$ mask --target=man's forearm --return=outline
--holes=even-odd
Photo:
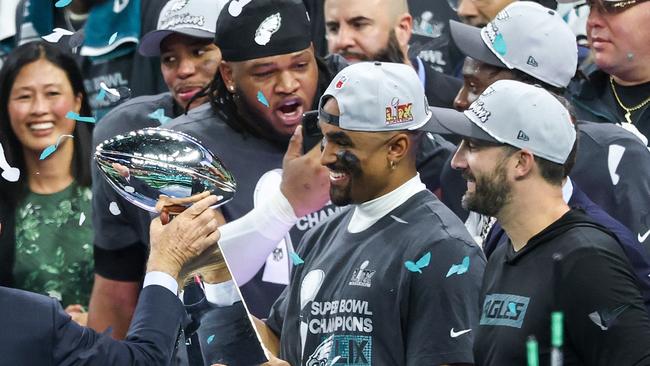
[[[88,326],[99,332],[105,331],[108,327],[112,327],[112,337],[116,339],[123,339],[126,335],[132,317],[135,310],[140,289],[140,284],[137,282],[132,282],[116,281],[105,278],[99,275],[95,275],[95,280],[89,306],[88,322]]]

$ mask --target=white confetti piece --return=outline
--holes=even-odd
[[[3,171],[1,175],[3,178],[10,182],[18,182],[20,175],[20,169],[10,166],[6,159],[3,147],[0,143],[0,167]]]
[[[397,222],[404,224],[408,224],[408,222],[400,218],[393,215],[390,215],[391,219],[392,218]]]
[[[82,225],[84,222],[86,218],[85,214],[82,212],[80,215],[79,222],[79,226],[83,226]]]
[[[109,212],[115,216],[122,214],[116,202],[111,202],[109,205]]]
[[[74,34],[74,32],[61,28],[55,28],[54,30],[53,28],[53,33],[41,37],[41,38],[50,43],[57,43],[63,36],[70,35]]]
[[[130,186],[126,186],[125,185],[124,190],[129,193],[134,193],[135,191],[136,190],[132,187]]]

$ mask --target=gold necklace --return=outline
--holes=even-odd
[[[647,98],[638,105],[632,107],[628,107],[623,104],[617,93],[614,83],[613,77],[610,74],[610,84],[615,98],[618,104],[625,112],[625,118],[628,123],[632,123],[630,116],[631,116],[631,113],[643,107],[650,102],[650,97]]]

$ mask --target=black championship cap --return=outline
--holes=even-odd
[[[221,50],[222,56],[225,61],[242,61],[296,52],[308,48],[311,42],[310,21],[308,14],[302,0],[231,0],[222,10],[217,21],[215,37],[215,43]]]

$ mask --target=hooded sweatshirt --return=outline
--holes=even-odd
[[[650,320],[646,311],[629,262],[613,234],[595,222],[579,210],[573,209],[530,239],[517,253],[510,242],[497,248],[491,256],[486,269],[480,296],[481,315],[474,346],[476,365],[526,365],[526,340],[533,335],[539,343],[539,365],[549,365],[551,349],[551,311],[562,311],[564,319],[564,365],[650,365]]]

